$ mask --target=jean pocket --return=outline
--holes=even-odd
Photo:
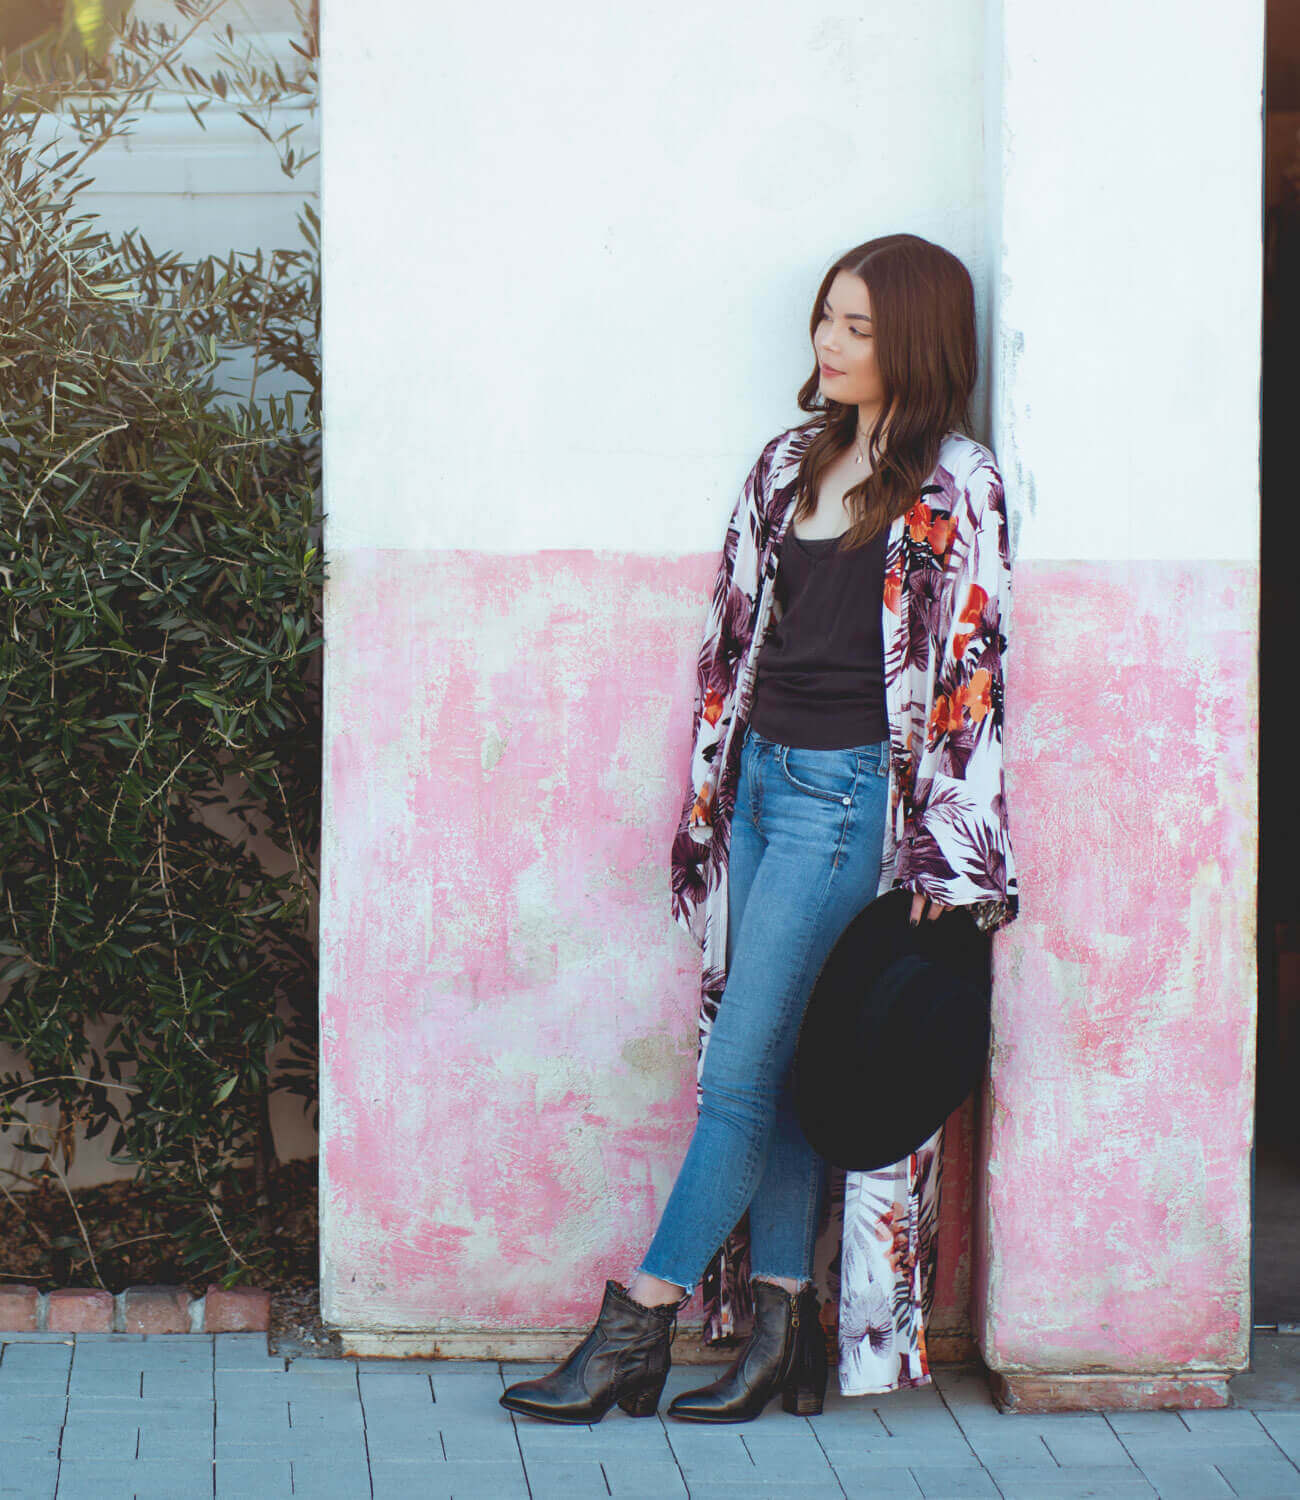
[[[837,750],[827,751],[785,747],[780,757],[781,770],[787,782],[796,789],[806,794],[830,801],[844,803],[851,800],[857,781],[857,754],[851,750]]]

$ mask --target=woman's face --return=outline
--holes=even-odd
[[[819,366],[821,391],[828,399],[847,405],[878,407],[884,400],[884,388],[876,363],[869,291],[865,282],[855,274],[842,270],[836,274],[820,312],[813,343]]]

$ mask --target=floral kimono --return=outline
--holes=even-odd
[[[967,906],[980,929],[991,933],[1017,916],[1018,887],[1009,835],[1003,768],[1003,671],[1011,578],[1006,510],[1000,474],[990,450],[955,430],[945,435],[935,468],[911,509],[891,522],[886,547],[882,619],[890,755],[887,815],[878,886],[862,902],[902,885],[942,903]],[[782,432],[765,446],[744,484],[728,526],[698,663],[690,781],[672,851],[672,914],[703,947],[697,1092],[711,1030],[726,984],[729,832],[759,653],[772,619],[781,543],[793,509],[800,460],[823,418]],[[934,1297],[943,1126],[916,1151],[888,1168],[858,1173],[833,1171],[825,1214],[841,1217],[838,1254],[818,1280],[838,1339],[840,1392],[859,1396],[930,1383],[924,1328]],[[706,1342],[716,1345],[738,1333],[737,1321],[752,1314],[747,1213],[714,1257],[702,1277]],[[924,1067],[924,1059],[898,1059],[895,1065]],[[689,828],[693,808],[706,826]]]

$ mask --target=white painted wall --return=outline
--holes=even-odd
[[[1000,19],[1000,75],[989,80],[1001,141],[999,178],[989,189],[1000,198],[1001,268],[994,312],[996,369],[992,440],[1006,478],[1015,551],[1019,559],[1256,559],[1259,551],[1259,401],[1262,282],[1264,4],[1254,0],[1226,7],[1203,0],[1149,0],[1138,6],[1103,0],[1080,15],[1033,0],[990,0]]]
[[[364,8],[327,4],[322,17],[324,136],[327,544],[335,555],[353,547],[458,547],[495,551],[587,546],[665,555],[715,550],[736,490],[765,440],[798,419],[794,394],[813,368],[807,322],[820,275],[840,251],[879,234],[908,229],[962,256],[984,297],[982,7],[962,0],[841,8],[764,0],[650,7],[443,7],[434,25],[414,26],[403,0],[378,0]]]

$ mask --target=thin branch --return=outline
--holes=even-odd
[[[21,518],[24,522],[32,506],[40,495],[47,482],[84,449],[114,432],[127,428],[130,424],[125,420],[89,436],[62,457],[59,462],[39,479],[37,486],[22,512]],[[0,177],[0,185],[4,181]]]
[[[62,1169],[58,1165],[53,1147],[47,1152],[46,1159],[51,1169],[56,1175],[67,1196],[88,1254],[93,1274],[100,1287],[107,1290],[99,1271],[93,1248],[85,1226]],[[46,1123],[38,1122],[27,1126],[28,1129],[43,1129],[57,1136],[56,1128]]]
[[[54,1081],[75,1081],[93,1085],[107,1089],[111,1088],[133,1093],[143,1092],[139,1087],[108,1080],[90,1078],[79,1075],[45,1075],[38,1078],[32,1079],[12,1088],[0,1091],[0,1098],[12,1093],[22,1093],[42,1084]]]
[[[40,1224],[30,1218],[21,1203],[9,1189],[0,1182],[0,1191],[20,1216],[28,1221],[29,1228],[43,1241],[47,1249],[52,1248],[52,1241]]]

